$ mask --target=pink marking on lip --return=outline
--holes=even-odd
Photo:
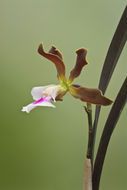
[[[33,103],[33,104],[37,104],[43,102],[50,102],[52,98],[47,96],[48,97],[44,97],[34,102]]]

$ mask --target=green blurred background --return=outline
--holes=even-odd
[[[56,102],[56,109],[41,107],[34,110],[29,114],[21,112],[21,107],[33,101],[30,92],[32,87],[42,85],[57,84],[56,70],[53,64],[40,56],[37,52],[37,47],[42,40],[47,51],[53,43],[62,51],[68,75],[75,63],[76,57],[75,51],[77,48],[84,47],[88,49],[88,54],[87,58],[89,65],[83,69],[81,76],[74,82],[89,87],[97,87],[102,67],[107,51],[115,30],[126,4],[125,0],[97,0],[93,1],[85,0],[9,0],[0,0],[0,20],[1,24],[0,47],[0,118],[0,190],[83,190],[83,181],[84,161],[87,145],[87,116],[83,109],[84,103],[75,99],[68,94],[64,98],[64,102]],[[100,190],[123,190],[127,188],[127,151],[126,147],[127,143],[127,106],[123,112],[112,137],[106,158],[101,183]],[[125,78],[127,70],[127,46],[125,46],[113,76],[106,94],[110,98],[115,99],[117,93]],[[108,113],[111,107],[103,107],[99,121],[96,148]]]

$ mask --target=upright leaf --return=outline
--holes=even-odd
[[[117,63],[124,46],[126,42],[127,38],[127,6],[126,6],[122,16],[118,25],[116,31],[114,35],[108,51],[104,64],[101,75],[99,84],[99,88],[103,93],[104,94],[106,90],[112,75]],[[100,106],[96,106],[95,117],[95,118],[93,126],[94,133],[93,148],[95,143],[96,131],[98,122],[100,111]],[[94,147],[93,149],[93,155],[94,153]]]
[[[124,11],[122,16],[115,33],[114,35],[108,51],[104,64],[101,75],[99,85],[99,89],[101,89],[103,93],[104,94],[109,83],[111,77],[116,65],[122,51],[127,39],[127,5]]]
[[[94,167],[93,176],[93,190],[98,190],[99,188],[99,184],[102,170],[105,157],[108,145],[113,131],[116,125],[122,111],[124,107],[127,100],[127,76],[118,94],[116,99],[110,112],[104,128],[100,142],[96,158]]]

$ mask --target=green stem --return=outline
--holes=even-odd
[[[87,106],[84,107],[88,117],[88,141],[87,154],[87,158],[92,160],[90,161],[93,162],[92,159],[92,151],[93,145],[92,147],[93,143],[93,135],[92,120],[92,105],[88,103],[87,102]],[[93,163],[92,164],[93,166]]]

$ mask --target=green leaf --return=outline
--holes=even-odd
[[[99,88],[103,93],[104,94],[109,83],[111,77],[115,68],[121,53],[126,42],[127,38],[127,5],[124,11],[122,16],[115,33],[114,35],[108,51],[104,64],[101,75],[99,84]]]
[[[127,38],[127,6],[126,6],[122,16],[118,25],[116,31],[114,35],[108,51],[104,64],[101,75],[99,85],[99,89],[102,90],[103,94],[104,94],[106,90],[112,75],[117,63],[124,46],[126,42]],[[94,134],[93,147],[94,147],[96,134],[97,127],[100,111],[100,106],[96,106],[95,117],[95,118],[93,126]],[[93,149],[93,155],[94,153],[94,148]],[[93,161],[93,158],[92,159]]]
[[[99,188],[99,184],[102,170],[105,157],[107,149],[111,136],[119,118],[124,107],[126,103],[127,99],[127,76],[120,90],[114,103],[110,112],[104,128],[101,138],[97,154],[95,161],[94,169],[93,174],[93,190],[98,190]]]

